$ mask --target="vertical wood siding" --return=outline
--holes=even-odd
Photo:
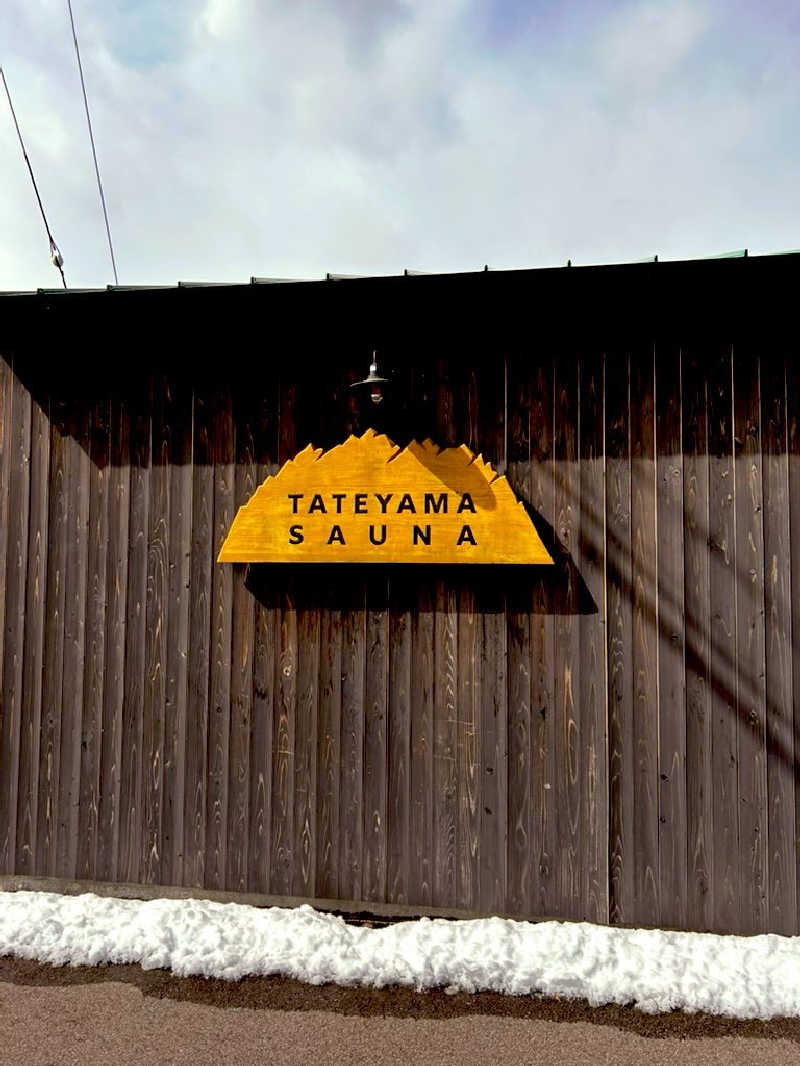
[[[572,350],[516,345],[488,359],[433,351],[406,372],[399,406],[414,432],[447,444],[465,442],[505,472],[556,557],[552,570],[301,569],[218,565],[214,559],[234,514],[261,481],[311,440],[327,447],[360,424],[343,386],[360,368],[330,365],[321,376],[213,382],[167,370],[146,374],[137,386],[84,400],[0,366],[0,872],[400,904],[725,931],[797,933],[799,792],[796,768],[800,545],[800,391],[790,354],[698,342]]]

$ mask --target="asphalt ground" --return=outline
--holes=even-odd
[[[213,979],[176,977],[165,971],[143,971],[138,965],[89,968],[58,967],[5,957],[0,959],[0,1065],[7,1066],[71,1066],[165,1064],[200,1066],[267,1064],[282,1066],[333,1064],[440,1064],[517,1063],[587,1064],[696,1063],[702,1066],[736,1063],[800,1065],[800,1019],[743,1022],[702,1014],[646,1015],[630,1007],[591,1008],[585,1001],[478,994],[310,985],[280,978],[248,978],[236,983]]]

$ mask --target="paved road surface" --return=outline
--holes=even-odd
[[[205,1066],[265,1064],[287,1066],[442,1064],[550,1064],[564,1066],[682,1063],[712,1066],[742,1063],[763,1066],[800,1063],[800,1022],[736,1023],[707,1016],[671,1015],[647,1016],[628,1008],[591,1009],[584,1003],[489,995],[467,996],[392,990],[318,988],[280,979],[248,979],[237,984],[199,979],[178,979],[161,971],[143,972],[137,965],[70,970],[0,957],[0,1065],[5,1066],[153,1066],[163,1064]]]

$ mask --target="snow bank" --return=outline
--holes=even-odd
[[[800,1015],[800,939],[771,935],[743,937],[608,928],[584,923],[530,923],[493,918],[467,921],[418,919],[379,929],[350,926],[341,919],[304,906],[296,909],[264,909],[199,900],[128,901],[85,895],[71,897],[37,892],[0,892],[0,953],[57,964],[139,963],[143,968],[164,968],[179,976],[198,975],[235,980],[247,975],[283,975],[316,984],[402,985],[473,992],[488,990],[520,996],[535,993],[563,997],[584,997],[592,1004],[634,1004],[643,1011],[699,1010],[745,1019]]]

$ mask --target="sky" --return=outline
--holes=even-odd
[[[183,281],[246,281],[252,276],[313,278],[333,274],[396,274],[405,268],[434,272],[527,267],[711,255],[746,247],[754,254],[800,247],[800,6],[793,0],[560,0],[72,0],[121,284],[172,284]],[[65,0],[3,0],[0,10],[0,59],[70,288],[113,282]],[[60,285],[6,103],[0,96],[0,291]]]

